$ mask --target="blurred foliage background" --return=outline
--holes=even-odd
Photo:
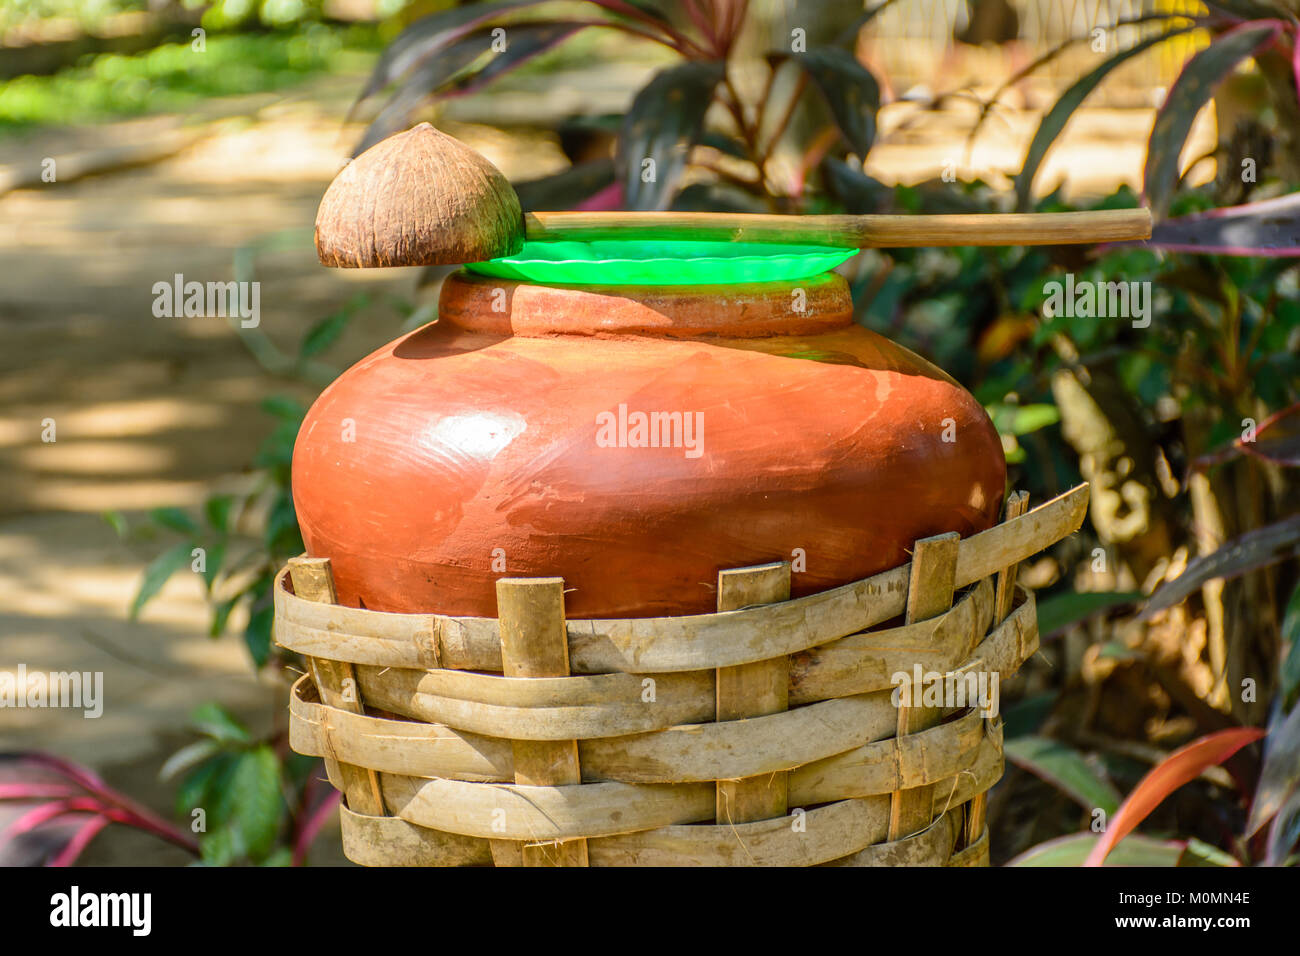
[[[912,348],[953,374],[984,403],[1004,439],[1011,489],[1027,489],[1036,503],[1089,480],[1093,503],[1083,531],[1021,569],[1022,582],[1038,591],[1042,650],[1003,691],[1009,772],[990,798],[992,855],[995,863],[1077,865],[1088,859],[1159,865],[1293,864],[1300,827],[1300,568],[1300,307],[1296,56],[1298,0],[1041,0],[902,0],[781,4],[727,0],[508,0],[492,3],[410,2],[31,0],[0,8],[5,43],[74,44],[43,68],[12,74],[0,91],[0,131],[186,109],[208,98],[279,89],[358,69],[354,152],[419,120],[445,121],[450,104],[512,78],[563,95],[574,74],[635,62],[652,68],[623,110],[593,111],[583,97],[547,130],[565,157],[559,171],[515,181],[525,208],[723,209],[758,212],[970,212],[1152,206],[1159,223],[1151,244],[1052,248],[868,250],[846,264],[858,321]],[[301,547],[289,492],[289,462],[305,399],[363,353],[344,334],[381,305],[375,293],[358,292],[287,344],[254,330],[239,333],[266,371],[268,431],[243,493],[213,495],[199,512],[160,507],[142,522],[108,514],[119,533],[160,543],[131,606],[134,615],[203,547],[213,637],[238,630],[254,667],[289,672],[271,639],[271,576]],[[210,807],[209,829],[192,848],[206,863],[300,863],[333,805],[316,768],[287,753],[281,727],[264,739],[208,704],[194,715],[195,739],[163,768],[178,785],[177,815]],[[1055,141],[1089,109],[1140,110],[1141,178],[1082,195],[1051,165]],[[1070,273],[1079,281],[1151,283],[1150,322],[1048,314],[1048,286]],[[429,269],[363,333],[369,348],[433,317],[441,270]],[[945,135],[939,169],[911,170],[881,156],[926,125]],[[1018,165],[1007,170],[971,157],[979,130],[1000,124],[1024,132]],[[269,249],[310,244],[310,230],[285,230],[240,250],[233,276],[250,279]],[[643,158],[654,157],[661,174],[649,185],[637,175]],[[82,781],[107,808],[122,797]],[[510,40],[502,51],[490,47],[496,29]],[[188,56],[200,36],[209,57]]]

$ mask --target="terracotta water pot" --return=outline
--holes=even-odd
[[[439,320],[377,350],[330,385],[311,408],[299,433],[293,460],[294,500],[308,552],[331,559],[340,603],[377,610],[495,616],[495,580],[503,576],[563,576],[569,617],[633,617],[713,612],[718,570],[782,560],[794,562],[793,597],[822,590],[904,563],[915,539],[952,530],[968,535],[993,525],[1004,493],[1005,463],[998,435],[979,403],[943,372],[902,347],[853,323],[847,283],[835,273],[795,282],[716,286],[604,287],[544,286],[460,272],[444,282]]]

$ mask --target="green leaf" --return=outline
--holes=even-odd
[[[825,98],[838,126],[852,149],[860,157],[865,157],[871,148],[876,130],[876,114],[880,107],[880,91],[875,77],[849,51],[836,47],[815,47],[791,57],[807,74]]]
[[[1006,866],[1049,867],[1080,867],[1098,841],[1098,834],[1079,833],[1043,842],[1009,861]],[[1162,841],[1134,834],[1118,846],[1106,859],[1105,866],[1177,867],[1185,847],[1179,842]]]
[[[210,526],[215,530],[224,534],[229,531],[229,521],[234,499],[232,495],[217,495],[208,498],[204,505],[205,516]]]
[[[117,534],[119,538],[125,538],[128,533],[128,525],[125,517],[120,511],[114,510],[107,510],[101,513],[101,517],[110,525]]]
[[[1015,183],[1019,210],[1026,211],[1030,209],[1030,197],[1034,178],[1048,151],[1070,120],[1074,112],[1109,73],[1128,59],[1163,41],[1189,31],[1192,27],[1184,27],[1146,38],[1128,49],[1120,51],[1077,81],[1062,94],[1039,123]]]
[[[1100,644],[1097,654],[1098,659],[1107,659],[1121,661],[1139,661],[1144,659],[1142,653],[1129,647],[1121,642],[1112,640]]]
[[[202,573],[206,592],[210,595],[214,584],[225,558],[227,546],[224,541],[218,541],[206,550],[204,568]]]
[[[209,637],[216,637],[224,632],[230,615],[243,595],[239,595],[216,603],[212,606],[212,615],[209,628]]]
[[[175,572],[188,565],[191,561],[192,543],[183,543],[174,546],[156,558],[146,567],[141,583],[130,608],[129,615],[132,619],[136,618],[145,605],[156,595]]]
[[[1027,697],[1007,707],[1004,712],[1004,734],[1007,739],[1031,735],[1040,727],[1055,707],[1058,695],[1054,690]]]
[[[667,207],[676,184],[686,167],[690,148],[701,136],[705,114],[713,99],[715,88],[724,77],[725,65],[718,61],[684,63],[661,71],[637,95],[628,110],[619,138],[619,160],[628,208],[636,210],[663,209]],[[650,181],[644,181],[652,167]]]
[[[305,406],[293,398],[282,395],[273,395],[264,399],[261,404],[261,409],[271,415],[289,422],[298,423],[305,415],[307,410]]]
[[[227,755],[220,755],[208,762],[201,764],[189,772],[182,780],[177,790],[175,806],[177,816],[188,818],[194,808],[207,806],[207,796],[210,786],[222,771],[222,763],[228,760]]]
[[[1176,865],[1180,867],[1236,867],[1240,865],[1235,858],[1220,849],[1195,838],[1190,838]]]
[[[1121,798],[1115,787],[1088,763],[1082,754],[1066,744],[1044,737],[1030,736],[1010,739],[1005,742],[1006,757],[1017,765],[1051,783],[1087,810],[1102,809],[1109,818],[1118,808]]]
[[[244,632],[244,641],[259,671],[269,660],[271,650],[274,609],[270,604],[253,610]]]
[[[1068,592],[1047,598],[1038,604],[1039,634],[1045,637],[1111,608],[1140,601],[1145,597],[1141,592]]]
[[[249,743],[251,738],[246,728],[218,703],[210,701],[198,706],[192,713],[189,719],[189,726],[197,732],[224,743]]]
[[[292,865],[293,861],[293,850],[286,846],[280,846],[273,849],[259,865],[266,867],[288,867]]]
[[[169,780],[222,752],[221,742],[208,738],[190,743],[177,751],[164,763],[159,772],[159,779],[165,781]]]
[[[316,356],[329,349],[339,338],[350,322],[353,314],[351,310],[343,308],[324,318],[311,327],[304,337],[299,350],[299,358],[308,358]]]
[[[208,866],[228,866],[244,855],[244,848],[239,834],[234,827],[220,827],[201,836],[199,842],[202,861]]]
[[[1031,433],[1060,421],[1060,414],[1055,405],[1042,403],[1025,405],[1013,404],[999,404],[988,407],[987,411],[999,433],[1018,436]]]
[[[189,514],[180,508],[171,507],[151,509],[150,517],[157,523],[172,530],[185,534],[193,534],[199,532],[199,526]]]
[[[1209,100],[1218,84],[1242,62],[1277,35],[1280,23],[1267,21],[1261,24],[1244,24],[1227,32],[1191,58],[1184,66],[1156,117],[1149,140],[1144,175],[1144,191],[1154,211],[1162,214],[1167,211],[1179,183],[1179,160],[1181,151],[1198,112]]]
[[[240,755],[229,783],[229,804],[233,811],[231,818],[249,856],[255,860],[265,857],[274,845],[284,804],[280,788],[279,762],[273,750],[267,745],[261,745]]]
[[[300,553],[303,549],[291,496],[286,489],[274,503],[269,514],[263,537],[266,548],[274,554]]]

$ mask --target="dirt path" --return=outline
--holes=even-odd
[[[207,639],[207,613],[197,575],[177,574],[136,623],[126,613],[145,564],[172,541],[122,541],[99,514],[106,509],[121,509],[130,520],[159,505],[196,506],[215,489],[235,486],[273,422],[258,406],[269,393],[289,392],[310,400],[312,390],[268,376],[221,318],[158,318],[153,315],[153,284],[179,274],[202,282],[230,280],[235,249],[270,233],[298,230],[296,247],[259,256],[261,330],[290,350],[308,328],[361,288],[412,298],[417,270],[361,274],[323,270],[316,261],[309,236],[320,194],[338,168],[355,132],[338,126],[346,102],[326,88],[261,111],[254,121],[221,121],[202,142],[162,163],[83,180],[15,191],[0,201],[0,669],[103,671],[106,699],[102,718],[88,719],[73,711],[0,710],[0,750],[40,748],[92,765],[112,783],[168,813],[173,786],[158,784],[155,773],[167,755],[185,742],[184,721],[198,702],[217,699],[258,729],[269,727],[286,699],[276,679],[254,677],[234,619],[231,636]],[[94,131],[57,131],[0,146],[0,164],[27,161],[139,136],[153,120]],[[113,827],[95,842],[87,862],[181,862],[184,855]],[[396,334],[398,314],[382,304],[358,323],[335,354],[343,367]],[[336,833],[319,841],[326,858],[338,859]],[[487,136],[486,149],[509,144],[502,136]],[[499,149],[494,158],[509,170],[512,155]],[[55,442],[41,440],[52,419]]]

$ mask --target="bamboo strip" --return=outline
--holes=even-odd
[[[333,710],[307,697],[313,686],[307,676],[295,682],[290,698],[290,746],[296,752],[311,756],[322,756],[321,729],[327,721],[331,728],[331,742],[340,759],[377,771],[422,776],[445,776],[463,780],[490,782],[511,781],[514,777],[513,751],[509,740],[458,731],[442,724],[397,720],[357,715],[341,710]]]
[[[973,711],[954,720],[915,734],[873,742],[848,752],[797,768],[789,773],[790,802],[799,805],[926,787],[951,776],[970,764],[986,736],[979,713]]]
[[[713,820],[715,787],[711,784],[649,785],[599,783],[564,786],[522,786],[503,784],[480,784],[441,779],[421,780],[381,773],[384,797],[397,816],[410,822],[434,829],[497,840],[515,840],[536,843],[611,835],[675,824]]]
[[[893,735],[897,717],[889,689],[870,694],[821,702],[776,715],[739,721],[681,726],[646,734],[581,741],[578,747],[585,780],[653,783],[692,782],[742,777],[815,764],[842,753],[841,770],[860,758],[847,753],[861,745]],[[418,776],[440,776],[468,780],[513,780],[513,764],[508,740],[459,731],[437,724],[359,716],[340,711],[325,715],[323,705],[304,698],[311,685],[304,677],[296,684],[290,700],[290,743],[297,752],[320,755],[319,726],[328,719],[334,729],[333,742],[341,759],[380,771]],[[974,661],[977,669],[998,670],[1005,680],[1038,645],[1032,596],[1020,589],[1017,610],[981,643]]]
[[[377,774],[357,766],[336,761],[332,755],[330,727],[322,727],[327,773],[339,778],[349,804],[358,812],[370,815],[382,815],[384,810]],[[324,658],[307,657],[306,663],[322,700],[334,708],[358,714],[364,714],[352,664]],[[296,593],[301,593],[304,599],[332,606],[337,600],[329,559],[294,558],[288,562],[288,571],[292,576]]]
[[[496,587],[505,678],[540,679],[568,676],[568,647],[564,623],[564,591],[562,578],[512,579],[504,578],[496,581]],[[512,741],[515,783],[531,787],[580,785],[581,777],[577,740],[521,740],[516,732]],[[588,866],[588,847],[585,838],[551,844],[526,843],[518,849],[524,866]],[[498,856],[494,842],[494,858]]]
[[[619,671],[640,674],[717,669],[797,653],[864,630],[904,613],[910,564],[847,585],[776,605],[709,615],[635,619],[577,620],[567,622],[571,671],[580,675]],[[495,619],[418,615],[384,614],[370,638],[372,611],[315,605],[288,592],[279,581],[275,590],[278,644],[306,655],[372,665],[415,668],[434,666],[466,670],[501,671],[499,631]],[[1088,488],[1085,483],[1018,518],[962,540],[958,554],[955,587],[966,587],[1076,531],[1086,513]]]
[[[715,787],[708,783],[656,784],[593,783],[552,787],[473,783],[439,778],[426,780],[385,773],[380,775],[385,800],[397,816],[422,826],[483,838],[539,842],[609,835],[714,819]],[[853,751],[839,765],[806,767],[789,773],[789,799],[792,805],[803,806],[926,786],[963,773],[973,765],[987,739],[977,713],[918,734],[876,742]]]
[[[788,708],[789,660],[786,656],[716,670],[716,722],[748,722],[743,718],[761,718],[768,715],[784,715]],[[734,824],[785,816],[787,808],[787,782],[784,767],[741,779],[717,779],[715,818],[720,823]],[[719,572],[717,605],[720,612],[789,600],[791,567],[788,562]],[[760,734],[756,742],[759,746],[774,743]],[[737,838],[743,848],[745,844],[737,829]],[[776,741],[778,749],[786,741]]]
[[[959,825],[957,821],[960,810],[954,810],[944,815],[922,830],[910,836],[867,847],[848,857],[831,862],[829,866],[880,867],[900,867],[941,866],[948,862],[951,855],[954,836]]]
[[[732,827],[699,824],[683,826],[672,825],[629,834],[589,839],[589,855],[592,866],[678,865],[723,866],[741,862],[777,866],[777,837],[746,833],[749,855],[740,852]],[[398,818],[361,817],[344,809],[342,820],[345,851],[351,860],[364,865],[419,866],[455,865],[453,854],[463,854],[463,863],[483,863],[491,859],[488,840],[431,830]],[[988,739],[973,764],[938,788],[948,793],[944,803],[935,802],[937,818],[991,786],[1002,774],[1001,753]],[[882,840],[888,827],[889,795],[878,795],[849,802],[866,805],[870,818],[862,829],[877,827]],[[787,842],[787,866],[822,855],[820,842],[806,847]],[[812,810],[807,835],[822,833],[821,821]],[[853,852],[854,844],[851,840],[841,845],[840,857]],[[771,827],[774,821],[740,827]],[[365,826],[360,835],[352,832]]]
[[[952,604],[960,537],[956,532],[917,540],[914,547],[906,615],[908,624],[943,614]],[[931,825],[932,793],[922,787],[918,792],[895,792],[892,797],[889,837],[893,840],[900,840]],[[930,729],[938,724],[942,716],[942,708],[924,706],[915,698],[923,692],[921,687],[911,686],[912,701],[900,702],[897,729],[898,738]]]
[[[811,866],[837,859],[886,839],[890,801],[884,796],[842,801],[785,816],[753,822],[740,822],[711,826],[674,826],[598,840],[592,848],[594,866]]]
[[[969,843],[962,849],[954,853],[949,859],[946,865],[950,867],[976,867],[983,868],[989,866],[988,830],[986,828],[981,831],[977,841]],[[977,798],[988,798],[986,793],[977,794]]]
[[[365,866],[410,867],[488,865],[493,862],[489,841],[416,826],[398,818],[360,815],[341,805],[340,818],[344,853],[352,862]]]
[[[586,741],[581,747],[591,775],[627,782],[698,782],[768,777],[849,751],[893,733],[896,714],[887,691],[821,702],[801,708],[753,718],[673,728],[651,734]]]
[[[994,622],[999,624],[1010,614],[1015,593],[1018,563],[1011,563],[997,573]],[[967,812],[963,832],[963,842],[969,846],[985,831],[987,806],[985,796],[981,794],[970,802]],[[1017,519],[1028,510],[1029,494],[1024,491],[1014,491],[1008,498],[1005,504],[1004,520]],[[1035,645],[1037,642],[1036,616],[1034,616]],[[1027,653],[1020,660],[1028,659]]]
[[[713,718],[712,676],[704,672],[657,675],[655,700],[643,699],[642,678],[627,674],[535,680],[542,687],[529,687],[535,681],[451,671],[423,672],[360,665],[357,672],[363,697],[369,705],[421,720],[445,724],[474,733],[521,740],[545,740],[586,739],[647,732]],[[461,689],[479,699],[462,699],[448,695]],[[455,675],[465,687],[448,686],[447,675]],[[502,698],[530,702],[516,705],[497,702]]]
[[[789,703],[795,705],[871,692],[895,686],[892,677],[899,672],[911,673],[914,664],[920,662],[926,670],[945,672],[956,668],[969,658],[988,631],[993,609],[993,585],[986,578],[965,594],[951,610],[936,618],[892,628],[851,635],[791,656]]]

